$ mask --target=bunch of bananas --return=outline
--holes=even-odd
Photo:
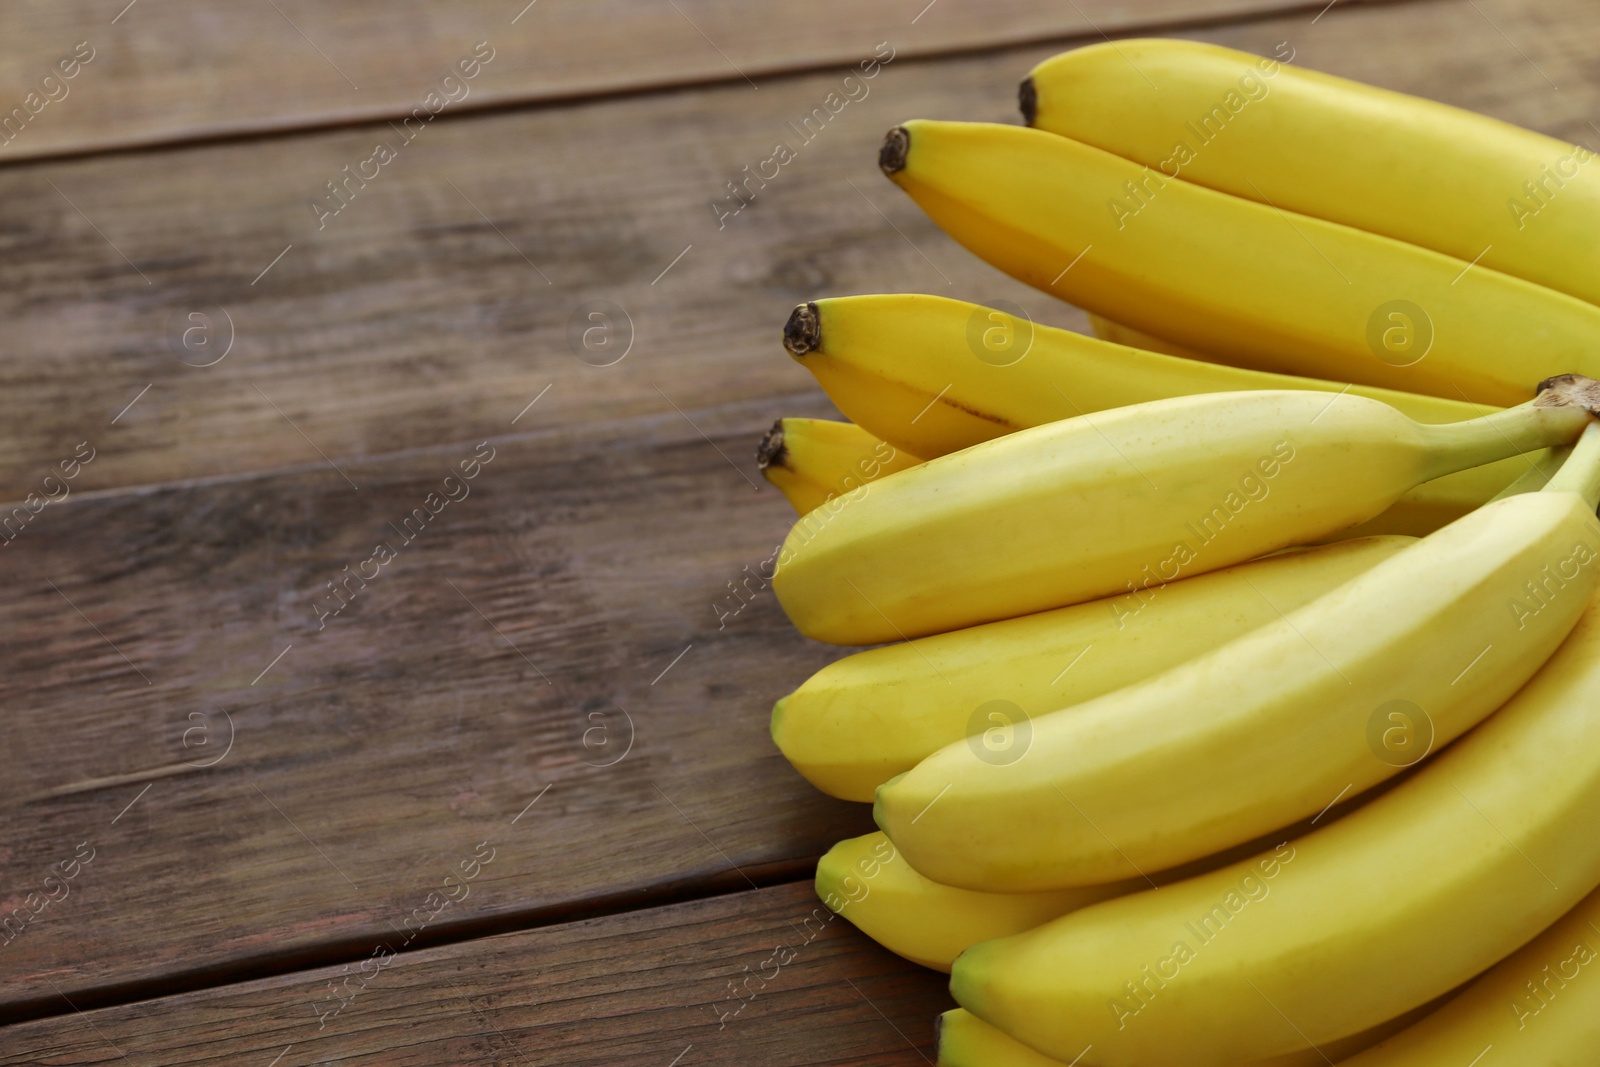
[[[917,120],[889,131],[879,167],[953,238],[999,269],[1090,312],[1097,339],[940,296],[880,295],[815,300],[793,310],[782,341],[851,422],[783,418],[760,444],[759,465],[801,515],[778,554],[775,593],[801,633],[829,644],[880,645],[836,660],[774,706],[771,734],[798,771],[829,795],[872,804],[880,833],[840,843],[818,865],[821,898],[894,953],[948,973],[959,1008],[942,1017],[938,1062],[949,1067],[1208,1067],[1241,1063],[1565,1067],[1600,1062],[1600,421],[1600,280],[1600,183],[1582,170],[1594,153],[1462,111],[1212,46],[1149,39],[1091,46],[1043,62],[1021,86],[1026,127]]]

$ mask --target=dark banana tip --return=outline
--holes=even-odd
[[[1031,127],[1035,122],[1037,111],[1037,91],[1034,81],[1031,76],[1022,80],[1018,89],[1018,95],[1019,107],[1025,124]]]
[[[817,306],[814,302],[806,302],[795,307],[784,326],[783,343],[786,350],[795,357],[802,357],[819,347],[821,342],[820,318]]]
[[[910,134],[904,127],[893,127],[886,135],[879,156],[879,166],[886,175],[892,175],[904,169],[910,146]]]
[[[764,470],[770,466],[783,466],[786,453],[783,430],[783,419],[778,419],[762,438],[756,453],[757,469]]]

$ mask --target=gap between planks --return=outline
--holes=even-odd
[[[424,931],[396,951],[397,955],[640,911],[750,893],[813,880],[817,857],[733,869],[707,880],[669,882],[563,904],[466,920]],[[0,1008],[0,1032],[11,1025],[127,1005],[344,964],[356,964],[370,957],[373,946],[370,932],[358,936],[334,939],[279,955],[266,954],[255,958],[177,972],[155,979],[110,984],[73,991],[70,1003],[63,996],[47,994]]]
[[[229,126],[223,125],[177,134],[151,134],[78,145],[0,161],[0,171],[44,163],[183,150],[193,147],[285,139],[320,132],[354,129],[402,119],[410,113],[403,107],[386,106],[307,117],[285,117]],[[1271,9],[1222,13],[1118,27],[1108,34],[1094,27],[1080,31],[1015,35],[968,46],[932,46],[922,51],[908,50],[898,62],[912,64],[992,54],[1040,46],[1178,33],[1269,21],[1301,14],[1322,14],[1335,7],[1398,7],[1442,0],[1316,0]],[[439,118],[452,122],[516,111],[532,111],[665,93],[714,88],[749,80],[744,73],[667,77],[646,85],[626,85],[551,93],[527,92],[491,96],[476,103],[463,103]],[[851,65],[846,60],[836,60],[751,66],[749,73],[770,80],[790,80]]]

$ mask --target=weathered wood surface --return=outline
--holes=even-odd
[[[568,425],[673,412],[669,402],[716,405],[794,394],[809,384],[775,342],[790,305],[818,294],[918,290],[1012,300],[1048,322],[1082,325],[1078,314],[1008,280],[956,247],[876,172],[876,148],[885,127],[916,114],[1011,121],[1016,77],[1053,49],[1041,47],[936,63],[893,63],[806,144],[790,128],[841,86],[837,73],[774,81],[757,93],[737,84],[550,110],[486,115],[425,130],[320,230],[308,204],[345,167],[369,158],[378,139],[400,142],[390,126],[0,170],[0,313],[7,325],[0,391],[17,417],[0,421],[0,498],[16,499],[84,439],[100,450],[78,485],[101,488],[252,471],[369,455],[498,432],[508,415],[553,381],[541,417]],[[1303,63],[1430,95],[1575,138],[1589,132],[1596,11],[1582,0],[1439,0],[1395,7],[1335,8],[1315,23],[1306,15],[1209,31],[1204,37],[1266,51],[1290,39]],[[721,228],[710,206],[745,167],[769,158],[778,138],[799,142],[798,157]],[[587,365],[572,354],[586,301],[616,304],[615,344],[634,338],[628,357],[608,369]],[[204,369],[184,364],[206,361],[232,334],[234,344],[224,361]],[[209,335],[186,317],[212,308]],[[184,330],[212,348],[184,350]]]
[[[24,106],[24,115],[0,139],[0,161],[404,116],[433,90],[456,98],[452,110],[495,108],[714,81],[736,81],[747,90],[784,71],[854,64],[883,40],[907,55],[931,55],[1049,39],[1084,37],[1316,7],[1307,0],[1080,0],[1073,4],[1034,0],[989,4],[958,0],[827,0],[763,7],[756,18],[743,0],[416,0],[350,0],[334,5],[298,0],[245,3],[187,0],[9,0],[0,10],[0,116]],[[463,87],[441,82],[484,41],[494,58]],[[91,60],[63,84],[57,64],[82,41]]]
[[[576,907],[804,876],[834,839],[872,829],[866,807],[825,799],[788,768],[767,737],[770,704],[837,653],[795,635],[759,574],[793,519],[779,494],[761,485],[749,455],[769,412],[753,405],[638,421],[626,431],[559,429],[390,457],[217,483],[71,498],[46,510],[6,548],[8,623],[0,648],[0,706],[7,708],[7,774],[0,781],[0,838],[7,848],[4,912],[11,913],[84,841],[95,853],[59,903],[45,905],[0,951],[0,1005],[20,1015],[62,1007],[58,992],[92,1002],[138,983],[274,967],[385,934],[392,916],[409,914],[480,841],[499,851],[491,868],[427,928],[431,939],[486,923],[547,919]],[[471,481],[444,481],[463,462],[493,452]],[[819,414],[826,409],[808,397],[790,405]],[[536,430],[544,401],[523,417]]]
[[[319,232],[306,201],[387,127],[14,167],[0,172],[0,303],[10,357],[0,364],[0,488],[17,501],[84,440],[96,451],[64,502],[44,508],[0,553],[9,599],[0,634],[0,707],[7,709],[6,772],[0,779],[0,902],[10,914],[85,842],[95,857],[0,953],[0,1013],[68,1013],[62,993],[87,1006],[361,954],[426,902],[481,841],[498,850],[465,899],[443,906],[423,941],[801,875],[832,839],[868,828],[865,811],[822,799],[783,766],[766,735],[766,706],[835,653],[795,637],[765,590],[720,629],[714,603],[772,552],[788,521],[781,499],[747,485],[752,439],[777,414],[827,411],[774,339],[790,305],[821,293],[911,289],[1015,300],[1047,322],[1082,321],[969,259],[876,176],[873,153],[883,128],[912,114],[1010,120],[1015,78],[1051,49],[1032,46],[979,57],[891,65],[722,230],[707,203],[839,83],[825,74],[447,122],[425,132]],[[1230,25],[1201,36],[1263,52],[1288,39],[1306,65],[1445,99],[1572,138],[1586,138],[1600,12],[1580,0],[1436,0]],[[497,458],[325,628],[317,629],[315,603],[486,438]],[[586,365],[567,344],[573,310],[589,299],[620,304],[634,321],[634,349],[613,367]],[[229,309],[235,346],[216,366],[187,367],[168,344],[168,322],[211,304]],[[395,1030],[370,1028],[360,1049],[394,1049]],[[607,769],[625,733],[631,714],[635,748]],[[650,1033],[649,1017],[612,1025]]]
[[[829,1064],[851,1067],[895,1067],[932,1062],[935,1014],[950,1006],[944,978],[893,957],[820,907],[808,886],[794,884],[398,955],[372,954],[382,935],[347,964],[0,1029],[0,1063],[70,1065],[115,1063],[298,1067],[326,1063],[435,1067],[441,1064],[504,1064],[508,1067],[692,1067]]]
[[[491,114],[425,129],[320,229],[308,205],[344,167],[371,157],[375,142],[402,143],[390,126],[103,159],[26,165],[0,172],[0,307],[12,351],[38,354],[0,364],[0,389],[25,417],[0,423],[0,484],[17,492],[86,437],[101,451],[79,480],[84,487],[132,485],[320,462],[316,448],[339,460],[500,432],[520,407],[553,381],[541,418],[571,425],[674,413],[671,404],[712,406],[804,391],[810,378],[776,343],[791,305],[821,292],[935,289],[1045,303],[947,243],[875,167],[881,131],[911,113],[952,113],[1001,118],[1014,114],[1013,84],[1030,59],[1011,56],[930,66],[893,63],[805,145],[790,128],[842,86],[838,73],[777,82],[758,92],[731,85],[542,111]],[[710,207],[742,169],[769,157],[779,137],[798,143],[800,156],[721,229]],[[614,367],[585,364],[574,354],[588,301],[610,302],[614,345],[633,347]],[[211,346],[234,344],[215,366],[187,366],[214,358],[193,312],[209,313]]]

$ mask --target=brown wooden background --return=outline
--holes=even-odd
[[[757,436],[776,415],[832,412],[776,341],[789,307],[822,294],[916,290],[1018,302],[1043,321],[1080,328],[1080,314],[1021,288],[958,250],[876,174],[875,148],[886,126],[918,115],[1013,121],[1015,82],[1044,55],[1108,35],[1179,34],[1264,52],[1287,39],[1302,64],[1460,104],[1577,141],[1600,139],[1600,10],[1589,0],[1423,0],[1378,4],[1234,0],[924,0],[750,6],[735,0],[349,0],[15,0],[0,7],[0,116],[84,41],[95,57],[0,149],[0,513],[10,513],[85,441],[95,458],[0,551],[6,611],[0,617],[0,912],[25,906],[58,862],[94,850],[60,899],[0,948],[0,1062],[175,1064],[915,1064],[931,1057],[932,1015],[947,1004],[942,979],[897,960],[819,910],[808,885],[815,858],[837,838],[871,829],[866,809],[821,798],[786,767],[766,736],[769,704],[837,653],[794,635],[768,592],[719,623],[729,584],[771,553],[791,517],[750,461]],[[882,41],[896,57],[745,210],[719,227],[710,205]],[[463,100],[446,108],[321,229],[308,203],[362,159],[482,40],[495,51]],[[316,619],[330,583],[367,558],[484,441],[495,457],[335,618]],[[628,356],[604,368],[576,357],[574,314],[607,301]]]

